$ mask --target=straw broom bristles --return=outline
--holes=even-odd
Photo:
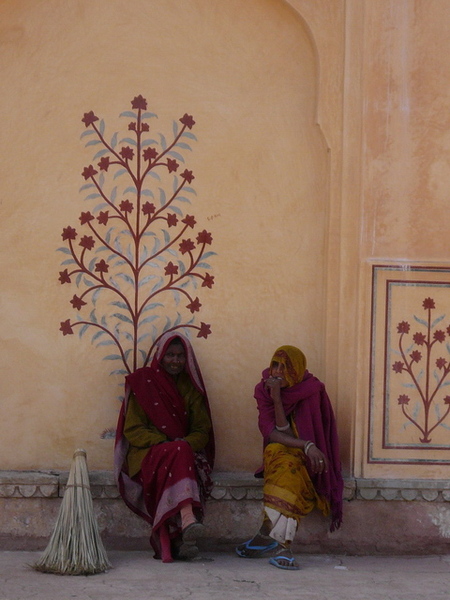
[[[79,448],[74,454],[66,488],[59,512],[55,527],[47,547],[39,561],[33,565],[34,569],[44,572],[65,575],[72,575],[93,574],[103,572],[112,566],[109,562],[99,533],[94,511],[86,459],[86,452]]]

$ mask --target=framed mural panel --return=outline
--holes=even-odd
[[[368,452],[368,462],[382,464],[430,464],[441,465],[450,464],[450,266],[441,266],[398,264],[372,265],[371,347]]]

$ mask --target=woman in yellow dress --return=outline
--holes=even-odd
[[[237,554],[244,558],[270,557],[269,563],[279,568],[292,570],[300,568],[292,553],[291,545],[301,520],[315,508],[331,518],[330,530],[334,532],[342,523],[342,495],[343,489],[337,432],[333,410],[324,385],[306,369],[306,357],[297,347],[285,345],[277,349],[268,368],[263,371],[261,382],[254,388],[259,414],[258,424],[264,441],[264,457],[263,467],[256,475],[264,478],[264,512],[262,525],[254,537],[236,548]]]

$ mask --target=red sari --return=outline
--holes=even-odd
[[[214,461],[214,437],[212,427],[209,433],[209,440],[204,448],[194,451],[190,443],[180,438],[189,438],[189,418],[186,401],[179,391],[174,378],[163,369],[161,361],[174,338],[181,338],[186,354],[185,370],[188,374],[194,391],[202,393],[204,406],[210,418],[210,411],[204,384],[190,343],[183,335],[170,333],[162,337],[150,367],[145,367],[126,377],[125,397],[120,413],[117,428],[115,448],[115,472],[117,484],[122,497],[129,508],[152,525],[151,543],[158,558],[161,554],[161,530],[165,527],[172,539],[180,535],[181,527],[179,516],[180,508],[191,503],[198,519],[202,520],[205,501],[212,488],[210,476]],[[124,433],[125,420],[131,392],[151,423],[160,433],[165,442],[150,445],[136,475],[129,475],[127,458],[131,446]]]

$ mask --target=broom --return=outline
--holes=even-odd
[[[104,546],[100,537],[94,511],[89,481],[85,450],[79,449],[75,451],[64,496],[60,507],[55,527],[47,547],[39,561],[33,565],[34,569],[42,572],[66,575],[85,575],[105,572],[111,565],[108,560]]]

